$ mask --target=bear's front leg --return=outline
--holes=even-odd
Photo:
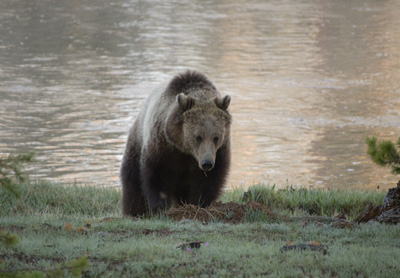
[[[146,198],[149,210],[153,214],[157,213],[160,210],[168,208],[170,205],[170,199],[168,187],[168,182],[166,178],[162,173],[162,171],[158,163],[153,162],[149,159],[145,159],[142,163],[141,171],[142,189],[143,193]]]
[[[151,190],[147,196],[149,209],[152,214],[156,214],[159,210],[164,210],[170,207],[170,198],[168,198],[168,196],[165,192],[161,190],[159,191],[155,191]]]
[[[215,200],[216,200],[221,193],[223,187],[222,186],[224,182],[225,176],[223,172],[219,171],[219,168],[221,164],[216,165],[214,169],[208,172],[206,176],[202,171],[197,171],[197,172],[192,181],[191,187],[192,189],[189,195],[188,201],[192,204],[200,206],[204,208],[208,206]],[[221,158],[219,162],[224,162]]]
[[[191,192],[188,202],[190,204],[204,208],[210,205],[214,199],[213,195],[209,190],[206,185],[196,185],[198,189]]]

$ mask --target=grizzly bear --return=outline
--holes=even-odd
[[[173,204],[192,204],[206,207],[220,195],[230,167],[230,134],[231,116],[227,109],[231,99],[228,95],[222,98],[215,85],[202,73],[189,70],[174,77],[169,83],[153,92],[148,98],[130,130],[121,167],[122,197],[122,211],[124,215],[135,216],[149,212],[154,213]]]

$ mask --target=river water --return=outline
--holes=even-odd
[[[146,1],[80,0],[68,1],[46,0],[6,0],[0,2],[0,153],[36,152],[36,162],[27,168],[31,178],[112,186],[119,186],[119,167],[129,129],[146,97],[158,84],[187,68],[202,70],[216,83],[222,93],[232,95],[231,110],[233,117],[233,164],[227,187],[247,186],[260,182],[276,186],[296,185],[332,188],[385,188],[393,186],[396,180],[387,169],[382,169],[372,163],[366,155],[365,137],[375,135],[382,139],[396,140],[400,135],[400,1],[351,0],[268,0],[218,0]]]

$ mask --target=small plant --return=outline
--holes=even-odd
[[[396,144],[388,140],[384,140],[378,143],[376,137],[368,138],[367,136],[366,141],[368,148],[367,153],[369,154],[373,162],[381,166],[386,167],[391,167],[391,171],[394,176],[400,174],[400,136]]]
[[[33,157],[34,153],[30,152],[25,154],[15,155],[10,154],[7,158],[0,158],[0,184],[6,191],[11,192],[14,196],[18,197],[19,193],[16,189],[14,185],[15,182],[20,183],[24,181],[25,179],[22,174],[21,169],[22,164],[26,163],[31,162]]]
[[[30,278],[35,277],[41,277],[45,278],[50,277],[64,277],[66,271],[69,275],[69,277],[78,278],[82,276],[82,272],[86,271],[90,265],[86,257],[81,257],[69,261],[63,264],[60,264],[52,268],[44,269],[37,269],[33,268],[23,269],[0,270],[0,277],[23,277],[21,278],[28,277]]]
[[[0,277],[59,277],[63,276],[65,271],[69,273],[71,277],[81,277],[83,271],[87,270],[89,266],[88,260],[85,256],[80,258],[71,260],[61,265],[47,269],[37,269],[33,268],[21,269],[0,269]],[[11,155],[5,158],[0,158],[0,186],[7,192],[11,193],[14,197],[18,198],[20,197],[20,193],[15,186],[17,184],[25,181],[21,168],[22,168],[22,164],[31,162],[34,154],[32,153],[25,153],[27,154]],[[9,247],[15,246],[18,242],[18,237],[14,234],[0,230],[0,246]],[[2,262],[0,259],[0,266]]]
[[[10,233],[0,230],[0,242],[3,246],[8,247],[10,247],[15,245],[18,243],[18,239],[16,235],[11,233]]]
[[[6,158],[0,158],[0,186],[8,192],[9,192],[16,197],[19,197],[19,193],[13,184],[14,180],[18,182],[24,181],[24,178],[21,172],[21,164],[31,161],[33,157],[33,153],[26,153],[28,154],[14,155],[10,155]],[[14,246],[18,241],[18,239],[16,235],[0,230],[0,241],[1,245],[8,247]]]

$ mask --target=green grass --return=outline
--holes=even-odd
[[[10,214],[41,214],[64,215],[79,215],[92,216],[119,215],[119,205],[121,193],[117,190],[110,188],[100,188],[88,186],[70,185],[64,185],[54,184],[47,182],[31,183],[20,186],[16,189],[20,192],[21,197],[17,199],[4,191],[0,196],[0,208],[1,214],[9,215]]]
[[[288,187],[283,189],[277,190],[273,187],[268,187],[261,185],[254,185],[245,194],[243,189],[237,189],[232,192],[228,192],[223,196],[224,200],[233,200],[237,202],[250,201],[256,201],[266,205],[273,210],[287,210],[291,212],[304,213],[313,215],[332,216],[341,213],[345,214],[348,218],[352,219],[360,213],[367,204],[380,205],[383,203],[383,199],[386,193],[385,191],[372,191],[337,189],[331,189],[327,190],[321,189],[304,189],[306,188],[295,189]]]
[[[400,226],[383,225],[376,223],[360,224],[351,229],[341,229],[310,221],[285,221],[280,218],[268,219],[249,213],[248,221],[234,225],[215,221],[205,224],[195,221],[184,221],[176,222],[162,216],[134,220],[120,216],[120,190],[79,186],[63,186],[45,183],[33,183],[22,186],[20,200],[0,190],[0,230],[16,234],[20,242],[10,249],[0,245],[0,277],[5,277],[6,270],[25,269],[47,269],[79,257],[86,257],[91,265],[82,277],[397,277],[400,270],[398,259],[400,255]],[[292,210],[296,215],[322,212],[327,216],[339,211],[358,210],[366,201],[381,205],[384,192],[297,190],[286,189],[281,191],[256,187],[253,198],[266,203],[274,212],[290,214]],[[314,241],[329,248],[327,255],[317,251],[279,251],[289,241],[296,244]],[[188,251],[175,248],[181,243],[199,241],[209,242],[207,246]],[[243,189],[225,193],[221,200],[242,202]],[[310,211],[314,206],[317,211]]]

